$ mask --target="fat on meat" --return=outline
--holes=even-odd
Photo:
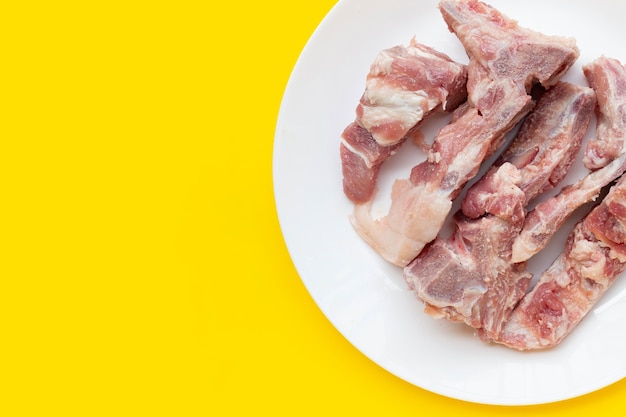
[[[512,262],[523,262],[529,259],[546,247],[554,235],[574,212],[585,204],[596,200],[600,194],[603,188],[621,176],[626,169],[626,153],[606,166],[588,174],[575,183],[564,187],[557,195],[540,203],[527,215],[522,229],[513,244]]]
[[[440,111],[451,111],[464,102],[467,96],[466,90],[467,72],[465,66],[455,62],[446,55],[413,39],[408,46],[397,46],[381,51],[370,66],[370,70],[366,78],[366,87],[357,107],[355,121],[348,125],[342,134],[340,146],[344,193],[352,202],[361,203],[371,200],[375,193],[378,174],[382,164],[394,154],[406,139],[417,132],[424,121],[431,115]]]
[[[507,101],[507,87],[493,87],[502,104],[503,113],[492,112],[481,116],[475,108],[471,108],[453,123],[449,124],[440,131],[428,154],[428,159],[412,169],[409,179],[399,179],[393,184],[389,212],[381,219],[373,219],[370,208],[371,202],[355,205],[351,221],[358,234],[385,259],[393,264],[404,267],[420,253],[424,246],[435,238],[441,229],[452,207],[452,202],[468,179],[476,175],[480,165],[477,161],[482,161],[490,151],[494,141],[504,142],[505,133],[510,131],[520,119],[522,111],[532,106],[532,101],[526,96],[519,96]]]
[[[439,8],[450,30],[456,34],[465,48],[469,58],[467,88],[469,105],[461,106],[462,113],[455,115],[451,123],[439,131],[425,161],[413,168],[408,179],[398,179],[392,189],[391,204],[388,214],[375,220],[370,213],[371,200],[355,206],[351,221],[355,229],[364,240],[387,261],[403,268],[420,253],[426,244],[436,238],[452,208],[452,200],[457,197],[465,184],[477,174],[483,161],[504,143],[506,136],[520,120],[528,114],[534,105],[530,92],[533,84],[539,83],[546,87],[554,85],[560,76],[567,71],[578,57],[579,52],[573,39],[555,36],[547,36],[522,27],[495,9],[479,1],[441,1]]]
[[[450,30],[456,34],[465,48],[471,62],[484,68],[493,79],[506,78],[514,80],[519,86],[521,91],[529,91],[534,84],[538,83],[547,88],[555,84],[577,58],[579,54],[575,39],[570,37],[547,35],[522,27],[516,21],[509,18],[488,4],[475,0],[444,0],[439,3],[440,11]],[[482,75],[470,72],[468,76],[468,91],[476,91],[474,85],[489,82]],[[476,103],[480,98],[481,94],[470,94],[470,100]]]
[[[556,86],[544,94],[540,101],[540,106],[528,115],[517,134],[518,138],[532,138],[532,140],[514,140],[499,158],[509,162],[519,168],[524,167],[520,172],[522,176],[519,187],[526,197],[524,207],[529,203],[531,199],[548,190],[553,188],[565,178],[578,154],[582,144],[582,140],[590,122],[595,104],[595,94],[593,90],[560,81]],[[497,186],[488,180],[495,170],[491,168],[483,179],[471,187],[462,201],[463,214],[471,218],[476,218],[487,212],[494,213],[492,205],[502,203],[498,193]]]
[[[626,177],[622,177],[598,206],[577,224],[569,236],[564,250],[551,266],[541,275],[533,288],[521,301],[511,315],[502,332],[491,339],[498,343],[521,350],[540,349],[550,348],[560,343],[577,325],[626,268]]]
[[[440,236],[423,250],[404,270],[404,277],[409,287],[424,304],[426,312],[432,316],[465,323],[479,330],[484,334],[495,336],[499,334],[515,306],[528,290],[532,276],[526,269],[525,263],[511,263],[512,244],[522,227],[526,213],[525,207],[532,198],[559,183],[567,173],[581,147],[582,140],[592,116],[595,104],[595,94],[590,88],[559,82],[542,96],[532,113],[526,118],[512,143],[502,154],[498,163],[488,173],[469,189],[462,203],[462,212],[454,216],[454,233],[449,237]]]
[[[595,91],[597,100],[596,115],[596,138],[588,141],[585,151],[583,161],[592,171],[575,183],[564,187],[559,194],[539,204],[528,214],[523,228],[513,245],[513,261],[521,262],[529,259],[545,247],[553,235],[578,208],[589,202],[596,200],[603,188],[621,176],[626,170],[626,71],[619,61],[603,56],[583,66],[583,70],[588,83]]]
[[[596,90],[598,103],[596,138],[589,141],[585,151],[583,161],[586,167],[593,170],[604,167],[617,158],[624,152],[626,133],[626,68],[616,59],[601,56],[583,67],[583,71],[590,87]]]
[[[439,108],[446,111],[453,110],[466,99],[466,90],[467,72],[465,66],[454,61],[448,56],[428,46],[418,43],[413,37],[408,46],[397,46],[381,51],[371,66],[366,79],[366,88],[356,109],[357,121],[371,133],[376,142],[383,146],[392,145],[404,139],[410,131],[427,116]]]

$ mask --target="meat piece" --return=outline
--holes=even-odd
[[[371,200],[375,191],[378,174],[382,163],[395,153],[399,145],[421,126],[422,122],[435,112],[453,110],[466,99],[466,86],[467,74],[465,66],[457,63],[447,56],[412,39],[408,47],[398,46],[380,52],[372,64],[366,80],[366,87],[356,110],[356,120],[344,130],[340,147],[345,195],[353,202],[360,203]]]
[[[494,142],[502,143],[506,133],[510,131],[525,113],[525,109],[532,107],[532,102],[528,96],[518,96],[506,101],[508,89],[502,88],[498,94],[502,102],[503,113],[492,112],[482,116],[475,108],[470,108],[454,123],[448,125],[440,131],[429,153],[426,161],[413,168],[409,179],[396,180],[393,186],[389,213],[380,219],[374,219],[370,212],[371,202],[356,204],[351,219],[352,224],[361,237],[385,259],[393,264],[404,267],[420,253],[424,246],[435,238],[441,229],[452,207],[452,202],[467,181],[477,174],[481,162],[492,150]]]
[[[590,86],[594,89],[597,99],[597,108],[596,139],[588,141],[583,160],[589,169],[599,168],[574,184],[566,187],[556,196],[540,204],[527,216],[525,225],[513,247],[513,261],[518,262],[527,260],[546,246],[552,236],[577,208],[597,198],[602,188],[621,176],[626,169],[626,108],[626,70],[617,60],[601,57],[582,67]]]
[[[538,83],[547,88],[555,84],[564,73],[568,70],[579,55],[575,40],[571,38],[545,35],[519,26],[517,22],[508,18],[491,6],[476,0],[442,0],[438,6],[450,30],[456,34],[463,44],[471,62],[484,68],[493,79],[506,78],[514,80],[522,91],[529,91],[533,84]],[[483,75],[475,76],[476,72],[468,71],[468,91],[477,91],[475,85],[488,82]],[[470,99],[475,105],[481,99],[480,95],[470,94]]]
[[[561,82],[544,94],[531,114],[523,123],[516,138],[502,156],[499,166],[493,168],[469,190],[462,204],[463,212],[470,217],[458,214],[454,218],[455,233],[449,238],[439,237],[404,269],[404,277],[409,287],[425,304],[425,311],[431,315],[465,323],[482,331],[485,335],[498,335],[513,309],[526,292],[532,277],[523,264],[511,263],[512,244],[524,224],[526,203],[541,192],[551,188],[564,177],[572,164],[573,158],[580,148],[583,136],[593,113],[596,97],[591,89]]]
[[[528,139],[515,141],[501,154],[499,163],[510,162],[518,168],[523,176],[520,182],[525,198],[524,208],[531,199],[561,182],[571,167],[580,149],[584,135],[591,120],[595,104],[595,95],[593,90],[563,82],[559,82],[542,96],[539,108],[532,112],[521,126],[517,136]],[[482,180],[469,189],[462,203],[463,214],[471,218],[476,218],[487,212],[495,214],[496,208],[487,206],[503,203],[498,194],[498,185],[489,180],[496,170],[492,168]]]
[[[369,203],[356,205],[351,221],[357,231],[383,258],[399,266],[405,266],[420,253],[424,246],[435,238],[447,218],[454,199],[469,180],[476,175],[483,160],[501,146],[507,133],[532,109],[534,103],[529,95],[532,82],[537,80],[547,86],[553,85],[558,77],[568,69],[579,55],[572,39],[545,36],[521,27],[497,11],[477,1],[441,1],[440,8],[450,29],[456,33],[466,49],[470,58],[468,69],[468,93],[471,105],[462,107],[464,111],[438,133],[426,161],[414,167],[408,180],[399,180],[394,187],[389,214],[375,221],[371,216]]]
[[[494,337],[490,335],[496,342],[522,350],[549,348],[561,342],[585,316],[593,306],[626,268],[626,178],[623,177],[610,191],[603,201],[575,227],[568,238],[565,249],[557,259],[540,277],[533,289],[526,295],[515,309],[501,334]]]
[[[490,328],[499,329],[516,303],[524,295],[532,276],[521,267],[512,267],[507,260],[510,255],[510,243],[521,227],[525,197],[519,186],[521,178],[519,170],[511,164],[505,162],[490,179],[498,187],[500,200],[507,204],[498,204],[497,214],[490,214],[477,219],[469,219],[459,214],[454,219],[455,233],[449,238],[440,237],[425,248],[423,252],[404,269],[404,277],[409,287],[425,305],[425,311],[432,316],[465,323],[476,328]],[[499,210],[508,206],[511,210]]]
[[[623,174],[626,170],[626,153],[608,165],[587,175],[574,184],[566,186],[555,196],[539,204],[527,215],[523,228],[513,243],[512,262],[522,262],[529,259],[547,246],[552,237],[572,214],[576,210],[585,204],[597,199],[602,189]]]
[[[473,327],[498,334],[513,308],[525,293],[531,281],[531,276],[521,264],[513,265],[507,261],[510,254],[510,242],[519,229],[516,225],[496,216],[486,216],[475,220],[457,219],[455,235],[448,239],[437,239],[405,268],[404,276],[410,289],[424,302],[426,313],[437,318],[445,318],[452,321],[465,323]]]
[[[344,130],[340,147],[340,154],[342,165],[344,194],[353,202],[365,202],[370,200],[374,194],[381,164],[398,151],[400,143],[388,146],[380,146],[373,138],[371,133],[354,121]]]
[[[590,169],[596,169],[604,167],[623,153],[624,143],[626,136],[626,68],[617,60],[603,56],[582,67],[588,83],[597,93],[598,106],[596,136],[595,140],[590,140],[587,146],[583,160],[586,167]]]
[[[375,141],[382,146],[389,146],[403,140],[412,129],[438,108],[447,111],[453,110],[466,99],[466,88],[467,74],[465,66],[455,62],[448,56],[412,39],[408,47],[398,46],[382,51],[376,58],[371,66],[366,81],[365,91],[356,110],[357,122],[371,133]]]

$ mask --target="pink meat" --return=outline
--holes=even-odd
[[[519,86],[521,91],[529,91],[533,84],[538,83],[547,87],[555,84],[577,58],[579,54],[574,38],[545,35],[519,26],[515,20],[510,19],[488,4],[475,0],[442,0],[438,6],[450,30],[458,36],[466,50],[471,61],[482,67],[494,78],[508,78],[514,80]],[[476,91],[474,85],[486,82],[485,77],[469,71],[468,80],[468,91]],[[475,104],[481,96],[470,94],[470,100]]]
[[[476,175],[483,160],[502,144],[506,135],[533,107],[533,101],[528,94],[535,80],[549,87],[569,68],[579,55],[573,40],[543,35],[520,27],[516,23],[489,6],[476,1],[441,1],[440,9],[450,29],[459,37],[469,55],[468,82],[469,106],[463,106],[464,113],[439,132],[425,162],[415,167],[408,180],[398,180],[392,193],[392,201],[389,213],[378,221],[371,217],[369,203],[356,204],[351,223],[363,239],[388,261],[404,267],[421,252],[425,245],[434,240],[446,219],[452,206],[451,202],[470,179]]]
[[[605,166],[622,154],[625,146],[624,141],[626,137],[626,68],[617,60],[603,56],[582,67],[588,83],[597,93],[598,105],[596,139],[588,142],[583,161],[586,167],[590,169],[597,169]]]
[[[439,237],[422,251],[404,270],[404,276],[410,289],[424,302],[426,312],[430,315],[464,323],[476,328],[487,328],[497,333],[516,303],[524,294],[532,277],[523,267],[511,265],[508,261],[510,253],[510,243],[518,232],[523,220],[523,205],[525,197],[519,186],[520,177],[518,169],[505,162],[489,180],[498,185],[500,200],[508,204],[497,205],[497,212],[475,219],[469,219],[459,214],[454,219],[455,232],[448,238]]]
[[[371,133],[376,142],[382,146],[389,146],[403,140],[412,129],[434,111],[440,108],[447,111],[453,110],[466,99],[466,87],[467,73],[464,66],[455,62],[448,56],[412,39],[408,47],[398,46],[382,51],[371,65],[366,81],[366,89],[356,110],[357,120],[363,127]]]
[[[521,262],[526,261],[546,247],[552,237],[572,214],[576,210],[585,204],[597,199],[603,187],[620,177],[626,170],[626,153],[605,167],[590,173],[574,184],[566,186],[555,196],[537,205],[527,216],[523,228],[513,244],[512,262]]]
[[[409,286],[424,303],[426,312],[434,316],[462,322],[480,330],[486,335],[498,335],[516,304],[524,295],[531,281],[531,274],[527,272],[523,263],[517,264],[511,262],[512,245],[523,225],[526,204],[541,192],[551,188],[566,175],[580,146],[594,109],[595,95],[591,89],[566,83],[559,83],[544,94],[531,114],[524,122],[511,146],[504,152],[499,166],[493,168],[469,190],[462,205],[465,216],[457,214],[454,220],[455,232],[450,238],[438,237],[404,269],[404,276]]]
[[[371,133],[354,121],[344,131],[342,135],[343,141],[340,146],[340,154],[342,165],[344,194],[353,202],[364,202],[370,200],[374,194],[378,175],[381,165],[398,150],[400,143],[388,146],[380,146],[372,137]]]
[[[591,119],[595,102],[595,94],[591,89],[579,87],[565,82],[560,82],[543,95],[540,108],[530,114],[522,125],[517,137],[530,138],[525,140],[516,140],[500,155],[500,161],[509,162],[519,168],[522,176],[520,186],[526,197],[524,207],[536,196],[561,182],[571,167],[580,149],[584,135]],[[476,218],[487,212],[494,213],[494,204],[502,204],[505,208],[509,205],[498,197],[498,188],[502,186],[490,180],[496,170],[492,168],[482,180],[469,189],[462,203],[463,214],[471,218]],[[555,130],[556,125],[559,129]]]
[[[515,309],[501,334],[495,336],[492,334],[484,337],[514,348],[522,350],[550,348],[561,342],[587,314],[593,306],[626,268],[626,178],[622,178],[611,190],[602,202],[574,228],[569,237],[564,251],[551,266],[540,277],[533,289],[526,295]]]
[[[513,246],[513,261],[520,262],[527,260],[546,246],[551,238],[576,209],[598,197],[602,188],[621,176],[626,169],[626,111],[623,107],[626,103],[626,70],[617,60],[601,57],[583,67],[586,78],[596,93],[597,101],[596,116],[597,114],[596,132],[597,138],[588,142],[583,160],[590,169],[597,169],[574,184],[566,187],[556,196],[541,203],[528,215],[523,229]]]
[[[509,132],[531,106],[532,102],[528,96],[518,96],[506,101],[508,88],[498,85],[494,89],[502,87],[497,94],[501,99],[501,113],[493,112],[482,115],[474,108],[470,108],[454,123],[448,125],[440,131],[429,153],[426,161],[413,168],[409,179],[396,181],[393,187],[389,212],[381,219],[374,219],[370,212],[370,202],[355,205],[351,221],[358,234],[386,260],[396,265],[404,267],[420,253],[424,246],[433,240],[441,229],[452,207],[452,201],[458,194],[465,183],[477,173],[482,160],[490,153],[495,142],[502,143],[507,132]]]
[[[413,39],[407,47],[398,46],[382,51],[373,62],[366,80],[366,89],[356,109],[356,120],[346,128],[342,135],[340,150],[342,165],[344,193],[352,202],[361,203],[371,200],[375,192],[378,173],[382,164],[395,153],[399,145],[413,133],[418,130],[424,120],[437,111],[452,111],[467,98],[466,89],[467,72],[464,66],[453,61],[447,56],[427,46],[418,43]]]

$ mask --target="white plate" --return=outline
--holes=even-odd
[[[617,381],[626,375],[626,334],[622,331],[626,317],[626,280],[619,280],[566,340],[552,351],[520,352],[500,346],[483,344],[468,327],[425,316],[419,301],[408,291],[400,270],[380,259],[355,233],[347,219],[353,205],[343,196],[339,148],[340,133],[354,118],[356,105],[363,91],[369,66],[379,50],[406,43],[415,35],[418,41],[434,47],[461,62],[467,62],[467,58],[457,38],[448,31],[434,0],[341,0],[319,26],[301,54],[284,95],[276,130],[273,171],[276,203],[282,231],[292,259],[306,287],[317,304],[336,328],[358,349],[386,370],[422,388],[457,399],[490,404],[532,404],[556,401],[582,395]],[[564,79],[584,85],[581,66],[603,54],[626,62],[625,29],[626,4],[613,1],[529,0],[522,2],[491,0],[491,4],[524,26],[547,34],[574,36],[581,51],[580,58]],[[413,145],[405,147],[381,173],[380,203],[383,207],[393,177],[405,176],[421,152]],[[530,270],[542,271],[561,249],[565,233],[561,233],[544,254],[532,259]],[[443,121],[439,120],[427,125],[426,135],[433,135]],[[578,161],[566,183],[585,172]]]

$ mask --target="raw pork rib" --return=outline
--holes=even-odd
[[[513,246],[513,262],[519,262],[527,260],[546,246],[553,235],[577,208],[597,198],[602,188],[621,176],[626,169],[626,70],[617,60],[601,57],[582,67],[590,86],[595,90],[597,99],[597,122],[596,129],[597,139],[588,141],[583,160],[589,169],[601,168],[592,172],[574,184],[566,187],[556,196],[541,203],[527,216],[524,227]]]
[[[597,169],[605,166],[624,152],[626,133],[626,68],[618,61],[604,56],[583,67],[584,74],[590,87],[596,90],[599,109],[597,116],[597,138],[588,142],[583,161],[588,169]]]
[[[371,133],[376,142],[382,146],[392,145],[402,140],[421,121],[439,107],[446,111],[453,110],[466,99],[466,88],[467,74],[465,66],[455,62],[448,56],[412,39],[408,47],[398,46],[382,51],[371,65],[366,81],[366,89],[356,110],[357,120],[363,127]]]
[[[399,266],[405,266],[419,254],[425,245],[434,239],[443,225],[452,207],[452,201],[469,179],[476,175],[483,160],[503,144],[506,134],[533,108],[533,101],[528,94],[533,83],[538,82],[547,87],[555,84],[559,76],[568,70],[579,55],[573,39],[547,36],[519,27],[516,23],[489,6],[474,0],[460,1],[442,1],[439,8],[449,27],[463,43],[469,57],[467,90],[470,104],[462,107],[464,112],[439,132],[428,154],[427,160],[413,168],[409,180],[397,180],[393,187],[389,214],[375,221],[370,214],[370,202],[356,205],[351,222],[363,239],[385,259]]]
[[[463,215],[457,213],[454,219],[455,232],[450,238],[439,237],[425,248],[423,252],[404,269],[404,277],[409,287],[424,303],[427,314],[467,324],[482,331],[486,335],[498,335],[513,309],[526,292],[533,276],[525,270],[525,263],[515,264],[510,261],[512,243],[523,225],[526,204],[540,193],[555,186],[567,173],[580,147],[595,107],[595,95],[592,89],[561,82],[543,94],[532,114],[524,121],[516,138],[502,156],[498,166],[493,168],[468,191],[462,205]]]
[[[518,167],[524,167],[519,185],[526,198],[524,206],[528,204],[530,199],[555,186],[563,179],[577,156],[583,137],[590,122],[596,101],[593,90],[563,82],[560,82],[542,96],[538,107],[524,120],[517,137],[533,139],[531,140],[514,140],[500,158],[508,161]],[[463,214],[471,218],[476,218],[487,212],[494,213],[488,206],[502,202],[498,197],[498,189],[487,180],[494,171],[492,168],[485,178],[470,188],[462,203]]]
[[[583,221],[579,222],[569,236],[565,250],[547,271],[543,273],[531,292],[527,294],[513,312],[503,331],[494,341],[522,350],[546,348],[554,346],[567,336],[624,270],[626,266],[626,177],[622,177],[605,198]]]
[[[366,80],[366,87],[356,111],[356,120],[343,131],[340,152],[344,182],[344,192],[351,201],[359,203],[371,200],[375,192],[377,176],[382,163],[395,153],[402,142],[419,128],[422,122],[430,115],[439,110],[448,111],[453,110],[466,99],[466,88],[467,74],[465,66],[454,62],[447,56],[412,39],[408,47],[398,46],[380,52],[372,64]]]
[[[409,179],[396,180],[392,188],[390,212],[384,217],[376,220],[371,216],[369,203],[355,205],[351,221],[358,234],[385,259],[393,264],[404,267],[417,256],[424,246],[435,238],[441,229],[452,206],[452,201],[469,178],[473,177],[477,172],[481,161],[490,153],[493,142],[502,143],[506,132],[510,131],[519,120],[522,111],[532,106],[532,102],[528,96],[507,100],[509,88],[498,86],[493,88],[493,92],[505,113],[491,112],[481,116],[475,108],[471,108],[453,123],[449,124],[440,131],[428,155],[428,160],[413,168]]]
[[[587,175],[574,184],[564,187],[559,194],[537,205],[527,216],[523,228],[513,244],[512,262],[524,262],[546,247],[552,237],[572,214],[577,209],[587,203],[596,200],[603,187],[620,177],[626,169],[626,154],[622,154],[619,158],[613,161],[608,165]]]
[[[538,83],[546,87],[553,86],[569,68],[579,53],[574,39],[545,35],[519,26],[516,21],[510,19],[489,5],[476,0],[442,0],[438,6],[450,30],[458,36],[472,61],[483,68],[493,79],[510,78],[519,84],[521,90],[529,91],[533,84]],[[477,74],[470,71],[468,84],[477,84],[488,82],[481,74],[478,78],[471,76]],[[476,103],[476,97],[470,95],[470,99]],[[477,89],[468,85],[468,91]]]
[[[380,146],[368,131],[356,122],[352,122],[342,133],[342,142],[340,146],[340,154],[342,166],[344,194],[354,203],[361,203],[371,200],[374,195],[379,171],[383,162],[396,153],[402,142],[388,146]]]

